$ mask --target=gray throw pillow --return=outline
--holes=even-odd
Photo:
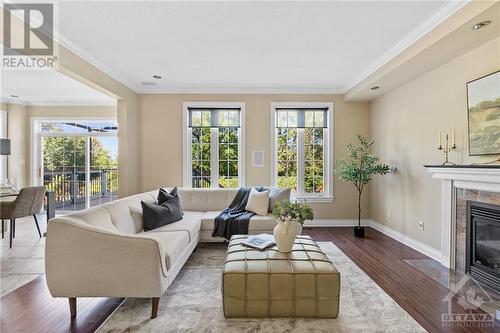
[[[275,204],[284,200],[289,201],[290,199],[291,192],[291,188],[277,188],[273,187],[270,189],[269,200],[269,212],[272,213],[274,208]]]

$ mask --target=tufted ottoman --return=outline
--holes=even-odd
[[[339,310],[340,274],[315,242],[308,236],[297,236],[291,253],[280,253],[275,246],[262,251],[241,245],[248,235],[234,235],[229,243],[222,276],[222,290],[224,314],[226,318],[235,317],[251,317],[255,318],[270,317],[301,317],[324,318],[336,318]]]

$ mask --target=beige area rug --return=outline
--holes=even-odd
[[[150,320],[151,303],[149,299],[128,298],[101,327],[98,332],[102,333],[107,332],[364,332],[426,332],[423,328],[388,295],[341,251],[332,242],[319,242],[321,247],[341,273],[342,281],[339,317],[334,319],[226,319],[223,315],[221,297],[221,268],[224,261],[226,244],[201,243],[161,299],[157,319]]]

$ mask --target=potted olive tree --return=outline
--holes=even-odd
[[[378,164],[379,158],[369,153],[370,148],[374,143],[374,141],[370,141],[366,138],[358,134],[357,136],[359,143],[356,145],[349,143],[347,147],[349,158],[346,160],[340,160],[337,164],[336,173],[339,180],[353,183],[357,190],[358,194],[358,226],[354,228],[354,235],[357,237],[364,237],[364,227],[361,227],[361,196],[364,188],[370,181],[372,175],[378,174],[383,175],[390,172],[390,167],[385,164]]]

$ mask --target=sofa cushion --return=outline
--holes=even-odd
[[[178,205],[169,202],[165,202],[161,205],[147,203],[143,201],[141,201],[143,212],[143,220],[144,230],[148,231],[153,230],[158,228],[181,220],[182,216]]]
[[[181,205],[184,211],[213,211],[217,210],[220,211],[228,207],[234,198],[238,189],[212,189],[190,188],[179,188],[179,195],[181,199]]]
[[[106,231],[117,232],[117,228],[113,224],[111,218],[107,210],[101,207],[93,207],[83,211],[79,211],[65,216],[73,218],[90,225],[106,230]]]
[[[148,237],[154,239],[160,243],[161,247],[165,254],[165,259],[167,270],[169,270],[173,266],[184,250],[188,247],[189,243],[189,236],[187,232],[161,232],[150,231],[146,232],[141,232],[140,234]]]
[[[272,231],[277,224],[276,220],[272,214],[269,214],[265,216],[261,216],[255,215],[250,219],[249,226],[249,231],[253,230]],[[206,211],[201,218],[201,230],[213,230],[214,226],[214,220],[216,216],[221,212],[218,211]]]
[[[202,212],[192,212],[186,211],[182,219],[182,220],[168,224],[164,226],[155,229],[148,232],[164,232],[183,231],[188,233],[189,237],[189,242],[190,242],[197,238],[200,231],[201,226],[201,222]]]
[[[220,213],[220,211],[205,211],[207,212],[202,213],[201,220],[201,230],[213,230],[215,217],[219,215]]]
[[[173,204],[175,205],[175,209],[179,210],[181,217],[183,214],[183,210],[180,203],[180,199],[178,193],[178,189],[179,188],[175,187],[170,192],[162,188],[160,188],[158,193],[157,200],[158,205],[163,205],[166,203],[171,205]]]
[[[270,187],[269,202],[269,212],[272,213],[274,209],[275,204],[282,201],[290,201],[291,189],[292,188],[282,188],[272,187],[271,189]]]
[[[118,231],[125,233],[134,234],[143,230],[143,225],[141,201],[152,203],[156,203],[155,197],[148,193],[142,193],[114,201],[100,206],[108,211],[112,222]]]
[[[259,191],[252,186],[245,209],[246,211],[255,213],[255,214],[263,216],[267,215],[269,206],[269,196],[270,190]]]

